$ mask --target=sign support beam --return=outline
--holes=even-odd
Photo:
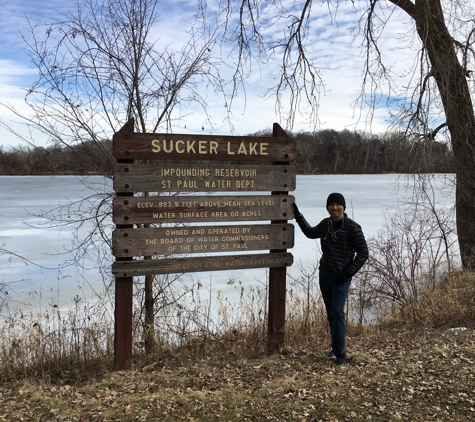
[[[115,276],[115,298],[114,321],[114,366],[116,370],[121,370],[130,369],[132,358],[132,315],[133,293],[133,276],[121,277]],[[132,117],[116,135],[127,139],[130,134],[134,132],[134,120]],[[117,193],[117,197],[121,199],[133,197],[133,193]],[[117,229],[132,229],[132,224],[116,225]],[[134,163],[134,159],[118,159],[117,163]],[[116,258],[116,262],[119,262],[125,258]]]
[[[285,313],[286,309],[285,305],[286,295],[286,267],[274,267],[269,269],[268,325],[267,353],[271,354],[280,350],[284,343],[285,327]],[[273,137],[283,138],[288,137],[287,133],[276,123],[273,124]],[[286,249],[278,249],[276,250],[271,250],[271,253],[287,253]],[[287,222],[284,220],[271,220],[271,224],[278,224]],[[290,163],[288,162],[274,162],[275,165],[287,165]],[[275,195],[283,194],[282,192],[278,191],[271,194]]]

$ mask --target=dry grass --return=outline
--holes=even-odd
[[[5,381],[30,377],[55,382],[59,380],[66,382],[72,382],[107,372],[112,367],[113,343],[113,326],[110,319],[106,313],[100,312],[101,307],[97,305],[93,307],[87,305],[76,307],[63,314],[56,308],[44,314],[26,314],[16,311],[0,320],[0,381]]]
[[[294,292],[287,309],[286,344],[281,353],[265,356],[266,332],[262,309],[263,296],[253,296],[251,305],[244,294],[237,308],[221,310],[221,321],[229,321],[218,331],[184,335],[179,347],[159,340],[155,353],[145,357],[140,352],[140,344],[136,345],[132,371],[112,372],[112,327],[107,313],[102,313],[103,325],[91,318],[99,309],[82,308],[65,315],[49,314],[51,328],[34,326],[32,316],[16,315],[4,320],[0,350],[0,420],[17,421],[264,421],[358,421],[367,420],[460,421],[475,420],[475,334],[475,278],[473,273],[459,273],[424,294],[420,302],[409,305],[402,311],[394,312],[380,323],[364,327],[351,323],[348,327],[348,347],[352,360],[350,367],[338,367],[323,355],[329,343],[325,317],[320,306],[313,306],[310,315],[305,313],[309,306]],[[449,331],[463,326],[465,331]],[[213,328],[221,323],[215,320]]]
[[[418,328],[422,327],[430,329],[446,329],[463,327],[472,329],[475,322],[475,274],[472,272],[459,272],[442,280],[432,289],[428,289],[421,294],[421,299],[389,314],[384,319],[384,324],[404,325],[406,327]]]

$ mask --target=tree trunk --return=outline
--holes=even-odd
[[[471,269],[475,268],[475,117],[467,79],[466,69],[460,64],[454,46],[454,42],[445,24],[442,7],[439,0],[417,1],[413,16],[416,22],[417,31],[427,51],[432,68],[432,73],[438,86],[446,117],[446,122],[450,132],[456,166],[456,214],[458,237],[463,267]]]

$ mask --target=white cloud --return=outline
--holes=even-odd
[[[339,2],[335,23],[326,6],[313,5],[309,41],[306,48],[320,68],[325,85],[321,95],[318,115],[322,128],[342,129],[346,127],[369,130],[365,123],[365,115],[360,115],[360,110],[351,107],[361,90],[361,74],[364,59],[359,56],[360,50],[359,42],[354,40],[351,29],[355,27],[361,13],[354,9],[352,2]],[[17,31],[27,27],[25,15],[35,24],[61,18],[67,11],[74,12],[75,0],[56,0],[44,3],[41,7],[29,0],[6,0],[3,5],[0,32],[0,55],[3,59],[0,63],[0,102],[14,102],[21,111],[25,110],[22,100],[25,94],[21,87],[28,87],[34,79],[35,73],[24,50],[25,45]],[[245,134],[270,127],[278,118],[273,98],[263,99],[263,94],[276,83],[275,77],[279,75],[280,60],[271,60],[265,65],[253,65],[245,93],[241,91],[233,103],[232,122],[237,133]],[[159,3],[160,22],[153,30],[159,44],[178,50],[189,37],[187,33],[194,18],[196,3],[186,0]],[[407,48],[407,41],[400,40],[400,34],[408,29],[403,15],[394,15],[383,33],[386,60],[401,76],[412,64],[414,52]],[[193,107],[181,111],[187,116],[181,127],[189,133],[200,132],[204,125],[206,134],[211,128],[204,113]],[[223,100],[209,93],[208,100],[210,114],[219,133],[229,133],[229,127],[224,123],[227,116]],[[376,110],[372,128],[378,133],[386,128],[387,111],[383,108]],[[305,120],[304,116],[296,115],[294,130],[312,129]],[[15,141],[0,127],[0,138],[4,144],[7,138],[10,144]],[[0,107],[0,119],[7,123],[12,116]],[[279,29],[283,27],[282,21],[268,31],[275,38]],[[210,9],[216,4],[210,1]]]

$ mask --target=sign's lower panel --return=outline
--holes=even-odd
[[[126,277],[146,275],[215,271],[257,268],[285,267],[293,265],[293,254],[285,252],[276,252],[274,253],[235,255],[209,256],[202,257],[180,258],[172,258],[140,260],[116,261],[112,266],[112,273],[117,277]]]

